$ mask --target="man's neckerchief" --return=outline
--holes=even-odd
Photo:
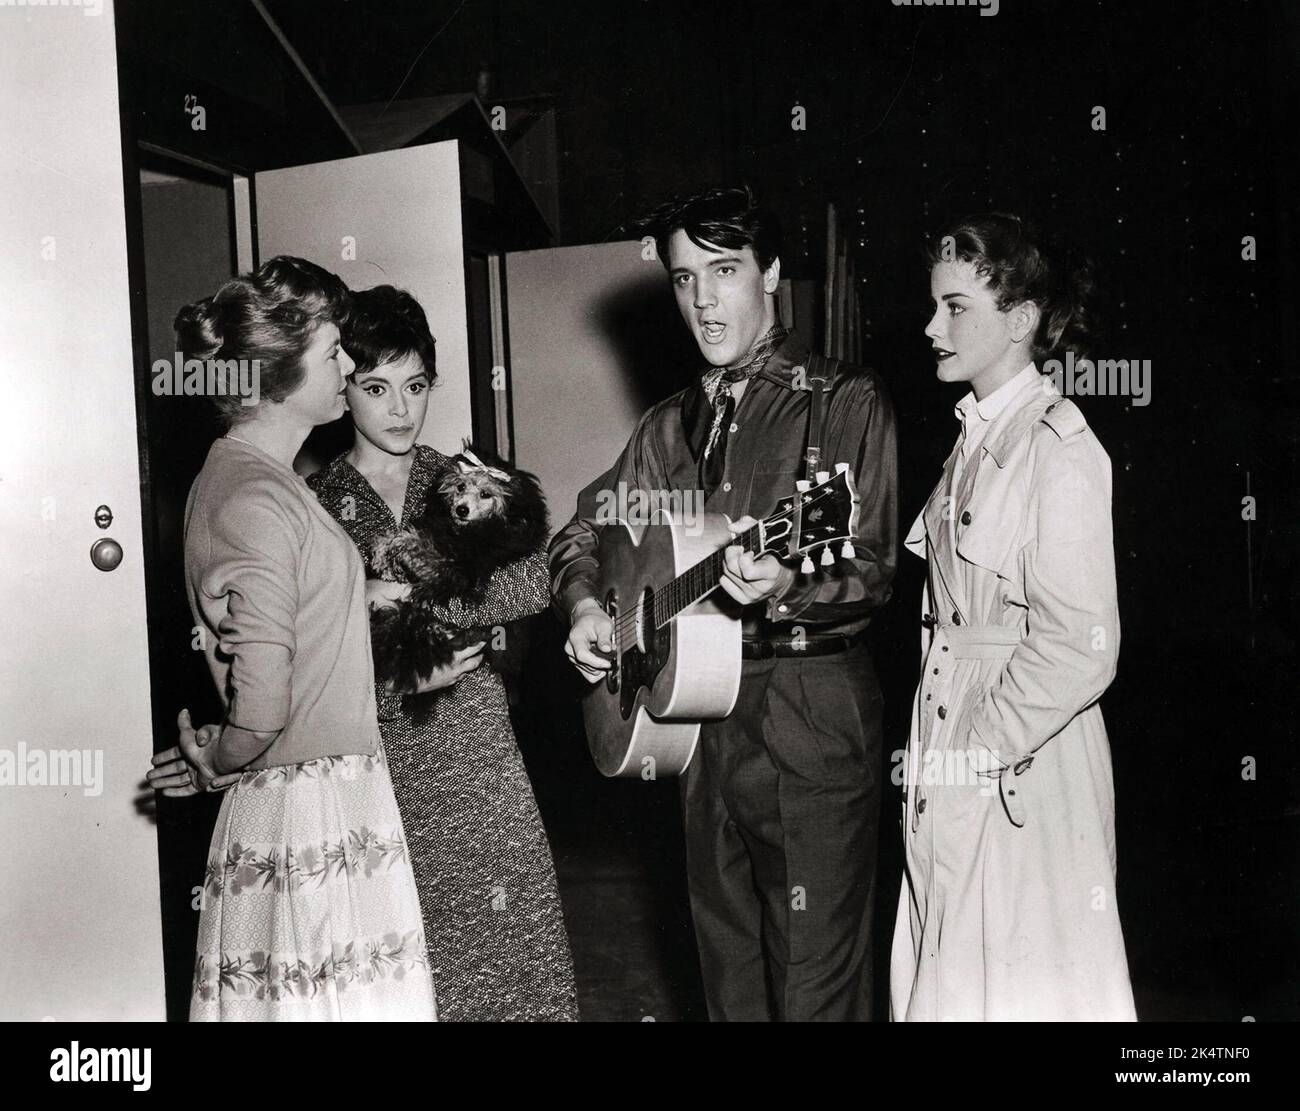
[[[711,367],[703,373],[700,383],[703,398],[695,391],[689,391],[683,413],[692,454],[698,463],[701,486],[707,499],[720,482],[724,467],[727,436],[736,403],[731,390],[732,383],[749,379],[760,372],[771,355],[787,336],[789,332],[778,323],[757,340],[741,359],[722,367]]]

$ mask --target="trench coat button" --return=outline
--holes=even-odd
[[[918,800],[917,807],[917,811],[919,815],[924,814],[927,802],[926,798],[923,797]]]
[[[949,650],[949,646],[945,645],[941,647],[943,652],[948,652]]]
[[[1051,413],[1057,406],[1060,402],[1054,402],[1050,405],[1049,405],[1045,411],[1047,413]]]
[[[927,702],[932,700],[932,694],[927,693],[926,698]]]
[[[952,623],[955,625],[961,625],[961,615],[956,610],[952,610]]]
[[[961,516],[960,521],[963,526],[970,526],[972,518],[969,511],[964,511]]]
[[[939,669],[940,668],[936,667],[932,670],[934,675],[938,675],[939,673]]]
[[[937,709],[937,713],[940,719],[946,719],[946,707],[941,705]]]

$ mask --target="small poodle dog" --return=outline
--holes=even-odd
[[[407,690],[429,676],[434,668],[450,662],[456,649],[488,638],[488,631],[456,627],[435,611],[456,598],[469,605],[481,601],[490,578],[496,570],[543,547],[549,535],[548,511],[537,478],[526,471],[510,469],[497,460],[487,464],[467,445],[453,460],[454,465],[430,491],[424,508],[408,529],[376,538],[372,547],[372,567],[384,580],[413,583],[409,596],[395,605],[377,608],[370,615],[376,678]]]

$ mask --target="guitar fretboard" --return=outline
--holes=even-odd
[[[653,600],[656,628],[662,628],[684,610],[704,597],[717,586],[722,576],[724,564],[723,553],[725,549],[719,549],[692,566],[654,593]],[[732,543],[740,544],[745,551],[753,553],[760,542],[760,526],[756,524],[746,531],[735,535]]]

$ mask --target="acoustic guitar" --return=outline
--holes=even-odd
[[[735,543],[757,557],[768,553],[789,559],[801,557],[803,573],[814,571],[813,553],[820,549],[819,564],[830,567],[837,555],[852,559],[859,502],[847,463],[830,472],[817,472],[815,481],[801,480],[794,496],[779,503],[775,512],[734,538],[723,515],[705,513],[700,521],[688,526],[678,514],[662,514],[658,523],[631,525],[619,519],[602,526],[598,545],[600,601],[614,624],[611,670],[584,698],[584,716],[590,751],[599,770],[606,776],[654,778],[679,775],[694,756],[701,721],[725,718],[735,706],[741,675],[741,623],[734,603],[725,609],[713,595],[723,574],[723,548]]]

